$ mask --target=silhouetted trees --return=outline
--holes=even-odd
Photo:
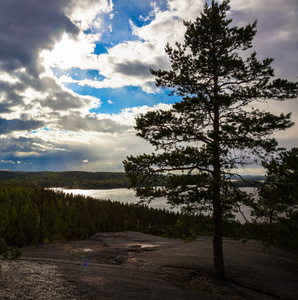
[[[298,244],[298,148],[293,148],[290,150],[281,152],[277,157],[269,162],[265,162],[264,166],[267,170],[266,180],[259,186],[259,196],[257,201],[252,201],[248,204],[252,209],[252,215],[254,222],[251,226],[255,226],[258,237],[266,243],[298,250]]]

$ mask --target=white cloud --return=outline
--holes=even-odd
[[[106,78],[102,81],[98,81],[82,80],[81,83],[98,88],[107,88],[105,87],[117,88],[125,86],[141,86],[144,91],[148,92],[152,92],[152,83],[154,82],[154,78],[150,73],[150,67],[158,66],[163,67],[167,67],[167,60],[163,58],[162,53],[155,51],[154,45],[148,42],[134,41],[129,41],[127,42],[121,43],[108,50],[108,54],[103,54],[98,57],[98,69],[101,75],[102,75]]]
[[[115,114],[110,116],[111,119],[120,124],[126,125],[132,127],[136,125],[135,120],[135,118],[139,116],[141,114],[145,114],[150,111],[157,110],[167,110],[171,109],[172,106],[167,104],[161,103],[157,104],[152,107],[146,105],[137,107],[123,109],[120,114]],[[135,132],[134,130],[131,131]]]
[[[125,147],[118,147],[114,149],[113,150],[113,151],[118,152],[122,152],[126,150]]]
[[[144,92],[150,93],[155,92],[154,80],[149,71],[150,67],[154,69],[169,69],[169,61],[164,49],[167,42],[174,46],[176,41],[183,41],[185,29],[183,25],[183,20],[194,20],[200,13],[204,1],[188,0],[168,0],[167,5],[168,9],[162,12],[154,2],[152,11],[146,16],[141,16],[143,20],[153,20],[148,24],[139,28],[130,20],[133,34],[141,40],[137,41],[128,41],[120,43],[109,49],[107,53],[97,56],[93,54],[96,41],[100,40],[100,35],[87,35],[82,32],[74,39],[66,35],[53,51],[46,50],[42,53],[46,66],[58,66],[65,69],[75,67],[83,69],[93,68],[97,70],[106,78],[100,82],[88,79],[76,80],[63,76],[59,82],[72,82],[93,87],[98,89],[105,88],[118,88],[126,86],[140,86]],[[288,0],[286,4],[281,0],[274,0],[275,6],[269,6],[263,2],[238,0],[231,2],[232,10],[231,16],[237,24],[245,25],[259,18],[258,30],[260,31],[255,40],[254,44],[261,57],[272,56],[283,60],[283,64],[279,63],[275,65],[278,77],[286,72],[290,73],[288,66],[293,63],[293,58],[286,54],[288,49],[298,44],[293,42],[293,37],[298,35],[298,24],[292,0]],[[72,18],[78,22],[82,19],[80,24],[88,23],[91,27],[94,21],[98,18],[98,12],[112,14],[112,4],[102,0],[93,8],[94,12],[90,9],[91,2],[87,0],[86,4],[76,4]],[[293,81],[297,74],[295,69],[291,76]],[[86,16],[82,13],[86,11]],[[272,18],[273,14],[277,18]],[[268,36],[267,32],[272,32]],[[271,13],[267,14],[269,9]]]
[[[15,162],[11,160],[0,160],[0,163],[7,164],[15,164]]]
[[[100,55],[98,59],[98,71],[107,78],[100,82],[93,82],[85,80],[80,84],[84,84],[98,88],[109,87],[113,88],[127,86],[140,86],[144,92],[151,93],[156,91],[154,84],[154,77],[149,73],[150,68],[157,69],[169,69],[169,63],[168,58],[165,53],[164,48],[167,42],[174,44],[176,40],[182,40],[184,33],[183,19],[194,19],[198,14],[202,6],[199,1],[185,0],[169,0],[168,3],[169,10],[162,12],[154,3],[153,9],[149,14],[149,18],[154,17],[153,21],[148,25],[141,27],[136,27],[130,19],[133,34],[145,41],[128,41],[117,45],[109,49],[107,54]],[[141,17],[147,21],[147,17]],[[191,5],[191,14],[189,9]]]
[[[89,34],[87,35],[81,32],[76,38],[71,37],[65,33],[61,41],[55,45],[54,49],[50,50],[45,50],[41,52],[41,56],[43,60],[43,64],[48,72],[47,76],[51,74],[51,67],[58,67],[62,69],[80,68],[81,69],[92,69],[95,63],[97,65],[97,56],[93,54],[95,46],[95,41],[99,40],[100,36],[97,34]]]
[[[102,21],[96,17],[100,14],[106,14],[112,11],[113,7],[113,2],[106,0],[85,0],[83,1],[71,0],[69,4],[65,9],[66,14],[76,25],[80,27],[81,30],[86,30],[92,27],[96,29],[102,26]]]
[[[71,82],[89,86],[99,89],[104,88],[118,88],[126,86],[140,86],[144,92],[151,93],[156,91],[154,83],[154,78],[150,73],[150,68],[157,69],[165,69],[169,68],[169,62],[164,50],[165,44],[168,42],[174,44],[176,40],[182,40],[185,28],[182,24],[183,19],[195,18],[202,6],[201,2],[189,0],[180,1],[174,0],[169,0],[168,4],[169,10],[163,12],[154,4],[153,9],[149,14],[150,19],[154,18],[150,24],[142,27],[136,27],[130,19],[130,22],[133,34],[142,40],[136,41],[127,41],[116,45],[108,50],[108,53],[102,54],[97,57],[93,53],[95,46],[95,41],[100,39],[100,35],[87,35],[82,33],[75,39],[65,34],[60,44],[59,42],[52,51],[47,50],[42,52],[42,56],[44,60],[44,64],[47,68],[55,66],[66,69],[77,67],[83,69],[93,68],[98,70],[101,75],[106,78],[101,81],[96,81],[88,79],[78,80],[73,80],[68,76],[64,76],[58,80],[64,83]],[[189,6],[194,6],[190,14],[189,10]],[[75,14],[77,19],[83,15]],[[89,16],[90,24],[94,21]],[[79,5],[79,12],[83,8]]]
[[[153,44],[158,51],[164,53],[164,48],[167,42],[174,46],[176,41],[183,41],[185,29],[183,25],[183,20],[187,21],[194,20],[199,14],[202,8],[202,1],[186,0],[168,0],[168,10],[164,11],[161,11],[155,7],[153,11],[148,15],[154,14],[155,16],[154,20],[149,24],[142,27],[138,27],[132,24],[133,33],[140,38]]]
[[[1,72],[0,75],[0,82],[6,82],[12,84],[14,84],[20,82],[20,81],[17,77],[13,76],[10,74],[6,72]]]

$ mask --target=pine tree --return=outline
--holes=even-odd
[[[279,156],[273,159],[269,163],[264,161],[264,166],[267,170],[266,179],[259,189],[259,201],[256,203],[252,202],[251,206],[253,210],[253,215],[258,219],[270,224],[275,223],[282,217],[290,218],[293,213],[297,213],[298,209],[298,188],[297,184],[298,180],[298,148],[294,148],[280,153]]]
[[[252,52],[245,60],[240,54],[252,47],[252,40],[256,33],[256,22],[243,27],[230,27],[232,19],[227,19],[226,14],[229,9],[229,1],[224,1],[220,4],[213,0],[210,5],[206,2],[202,14],[193,22],[183,22],[186,27],[184,44],[177,43],[174,48],[167,44],[165,50],[171,61],[171,70],[150,70],[156,77],[156,83],[158,87],[171,89],[171,93],[182,97],[182,101],[174,104],[169,111],[152,111],[140,116],[136,120],[137,135],[145,139],[156,147],[157,153],[145,154],[136,157],[130,156],[123,163],[131,185],[141,197],[150,201],[155,197],[165,196],[171,204],[183,204],[188,208],[195,208],[212,212],[214,228],[213,239],[214,265],[214,274],[220,278],[225,278],[222,242],[222,216],[226,209],[230,208],[243,198],[240,192],[229,180],[229,176],[238,168],[248,164],[258,157],[262,158],[277,149],[277,143],[271,134],[277,130],[283,130],[293,125],[290,119],[290,114],[277,116],[271,113],[253,108],[251,104],[255,101],[290,99],[297,96],[297,84],[283,79],[273,80],[274,72],[271,66],[273,59],[269,58],[258,62],[256,52]],[[164,186],[156,186],[162,180]]]

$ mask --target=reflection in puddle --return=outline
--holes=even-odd
[[[157,246],[153,244],[129,244],[127,245],[131,248],[156,248]]]
[[[86,248],[82,250],[85,252],[92,252],[94,250],[90,248]]]

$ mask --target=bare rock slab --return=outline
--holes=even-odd
[[[0,299],[191,299],[296,299],[298,292],[298,257],[291,253],[275,248],[264,248],[260,242],[254,241],[242,242],[224,238],[224,251],[226,270],[228,280],[223,282],[218,281],[212,277],[213,262],[212,253],[212,239],[208,237],[198,237],[194,242],[186,243],[180,239],[170,239],[128,231],[113,233],[99,233],[83,241],[73,241],[57,244],[35,245],[23,247],[24,254],[19,260],[12,262],[1,261],[2,269],[0,276]]]

